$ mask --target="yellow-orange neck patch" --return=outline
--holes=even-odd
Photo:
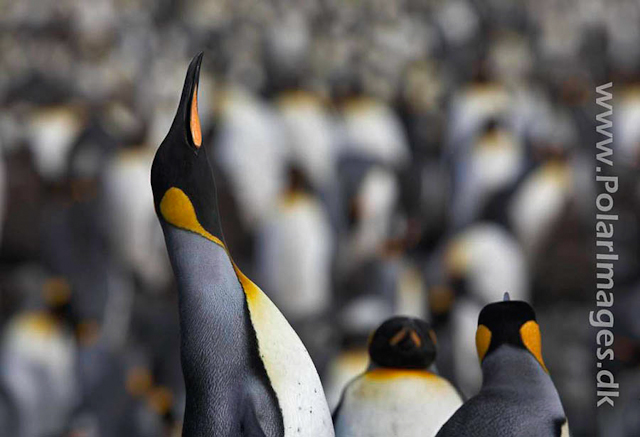
[[[287,191],[284,196],[281,203],[284,208],[290,208],[294,206],[301,201],[308,200],[309,196],[302,192],[298,191]]]
[[[481,364],[488,350],[491,343],[491,339],[492,335],[490,330],[486,326],[482,324],[478,326],[476,334],[476,346],[479,359]]]
[[[264,295],[258,286],[253,283],[250,279],[245,276],[232,260],[233,267],[247,298],[248,303],[250,311],[255,310],[259,312],[260,308],[258,308],[256,302]]]
[[[228,252],[223,242],[203,228],[199,222],[196,215],[195,210],[188,196],[180,189],[176,187],[171,187],[164,195],[160,203],[160,211],[164,219],[173,226],[196,233],[219,245]],[[231,261],[235,272],[250,303],[250,310],[253,302],[262,295],[261,290],[249,279],[242,273],[232,260]]]
[[[49,337],[53,335],[58,331],[60,324],[53,316],[44,312],[32,312],[18,317],[17,325],[20,330],[23,330],[36,335],[44,337]]]
[[[525,346],[533,355],[547,373],[549,373],[543,360],[541,349],[541,336],[538,324],[535,321],[531,320],[521,326],[520,330],[520,334],[522,341]]]
[[[410,369],[376,368],[366,372],[367,379],[380,380],[386,380],[396,378],[410,377],[427,378],[432,378],[438,376],[426,370]]]
[[[193,206],[187,195],[180,189],[176,187],[171,187],[164,195],[160,203],[160,211],[164,219],[173,226],[196,233],[219,245],[227,251],[226,247],[222,241],[204,229],[198,220]],[[232,260],[231,261],[235,272],[250,303],[263,292],[249,279],[242,273]]]
[[[171,187],[164,195],[160,203],[160,211],[164,219],[169,223],[179,228],[193,232],[202,236],[224,248],[224,244],[221,240],[210,233],[202,227],[197,218],[193,205],[187,195],[180,188]]]
[[[445,265],[447,272],[450,276],[460,276],[464,274],[469,263],[469,245],[465,240],[458,239],[454,244],[447,249],[445,256]]]

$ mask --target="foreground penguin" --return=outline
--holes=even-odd
[[[435,333],[423,320],[404,317],[395,317],[383,323],[374,333],[369,346],[371,362],[368,370],[354,380],[346,387],[341,401],[334,415],[334,420],[337,437],[387,437],[392,436],[413,437],[424,437],[435,436],[440,428],[462,404],[462,400],[453,386],[446,380],[428,370],[436,356]]]
[[[569,437],[567,420],[560,399],[542,358],[540,332],[533,309],[525,301],[509,301],[509,295],[505,292],[505,300],[485,306],[479,316],[476,337],[477,350],[483,373],[483,384],[479,393],[464,404],[442,428],[436,436],[443,437],[473,436],[478,437]]]
[[[331,417],[317,372],[304,346],[280,312],[259,288],[246,278],[233,262],[225,246],[217,208],[215,185],[211,168],[204,148],[197,109],[198,80],[202,54],[193,59],[189,67],[177,113],[170,130],[157,152],[151,171],[151,180],[156,211],[163,229],[167,248],[178,285],[181,329],[182,364],[187,393],[183,436],[301,436],[318,437],[333,436]]]

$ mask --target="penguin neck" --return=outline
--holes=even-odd
[[[487,356],[482,363],[483,382],[482,389],[500,387],[526,386],[531,387],[545,387],[550,386],[555,390],[550,377],[534,357],[526,351],[509,345],[502,345]]]
[[[199,235],[189,231],[177,228],[163,222],[163,229],[170,259],[178,285],[181,314],[181,318],[187,315],[189,320],[199,323],[196,314],[200,314],[202,309],[207,308],[206,319],[201,321],[209,325],[225,323],[236,314],[242,313],[244,309],[245,297],[237,277],[230,257],[224,247]]]

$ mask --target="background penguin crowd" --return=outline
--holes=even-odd
[[[544,337],[544,362],[552,376],[574,437],[623,437],[640,435],[636,382],[640,380],[640,331],[637,320],[640,285],[638,262],[640,130],[640,48],[638,32],[640,9],[633,0],[526,0],[522,2],[475,0],[363,0],[352,2],[309,0],[301,2],[97,0],[91,2],[22,0],[0,3],[0,334],[0,436],[176,437],[182,432],[187,396],[180,357],[180,297],[149,180],[153,158],[174,120],[187,65],[195,52],[206,51],[198,82],[202,143],[213,170],[225,243],[236,265],[270,297],[300,338],[314,363],[331,411],[335,411],[346,385],[369,370],[369,337],[385,320],[398,315],[426,320],[438,337],[435,367],[430,368],[470,399],[481,390],[483,369],[478,365],[475,338],[480,310],[507,292],[533,306]],[[584,317],[592,309],[594,284],[593,204],[596,193],[593,144],[602,139],[596,130],[595,87],[612,81],[615,172],[620,177],[614,205],[619,219],[613,239],[616,252],[615,360],[609,364],[623,389],[614,409],[595,408],[596,337]]]

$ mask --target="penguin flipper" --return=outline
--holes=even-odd
[[[280,435],[284,435],[284,425],[280,409],[272,391],[268,390],[260,380],[255,380],[248,385],[248,389],[245,398],[245,408],[241,424],[242,436],[253,437],[264,437]]]
[[[335,425],[337,422],[341,411],[343,402],[343,398],[342,397],[340,401],[338,404],[332,414],[332,420],[335,428]]]
[[[241,436],[246,437],[267,437],[267,435],[263,429],[253,403],[248,403],[243,419],[241,423]]]

